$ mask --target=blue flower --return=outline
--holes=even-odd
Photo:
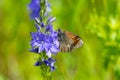
[[[30,15],[32,19],[36,19],[34,18],[39,17],[40,9],[40,0],[31,0],[31,2],[28,6],[31,11],[31,14]]]
[[[52,58],[47,58],[49,59],[44,60],[46,59],[42,59],[41,61],[37,61],[35,64],[35,66],[39,66],[43,64],[45,64],[45,65],[50,67],[50,71],[54,71],[55,69],[54,63],[57,62]]]
[[[51,12],[50,3],[49,5],[48,0],[46,0],[46,4],[44,5],[46,5],[46,9],[47,11],[45,12]]]
[[[35,66],[39,66],[43,63],[39,61],[35,63]]]
[[[48,15],[51,10],[50,7],[50,5],[47,0],[43,0],[46,2],[44,2],[40,0],[32,0],[30,4],[29,3],[29,8],[31,11],[31,15],[30,13],[31,18],[35,21],[35,25],[37,30],[36,32],[31,32],[31,36],[32,38],[30,42],[31,47],[30,51],[36,53],[41,54],[39,58],[40,58],[35,64],[35,66],[40,66],[44,64],[49,67],[50,67],[50,71],[51,71],[55,70],[55,66],[54,65],[55,61],[52,57],[51,59],[53,53],[55,55],[58,51],[59,53],[59,45],[58,36],[58,32],[56,32],[53,28],[52,22],[54,22],[56,18]],[[44,54],[46,55],[41,55]],[[42,15],[43,14],[45,15]]]
[[[29,52],[33,52],[38,53],[38,48],[34,48],[29,50],[31,51]]]
[[[55,21],[56,17],[54,17],[50,16],[47,21],[49,22],[47,23],[51,23]]]
[[[44,15],[44,16],[48,16],[48,13],[51,12],[50,3],[49,5],[48,0],[45,0],[45,5],[46,9]]]
[[[59,52],[59,44],[57,36],[57,32],[54,31],[51,26],[46,26],[51,28],[48,29],[47,27],[46,34],[39,31],[40,28],[37,26],[38,31],[36,32],[32,32],[31,34],[32,38],[31,43],[32,49],[29,51],[37,53],[36,52],[38,53],[45,52],[47,53],[45,54],[49,57],[51,57],[51,54],[57,54],[55,53]],[[47,33],[48,32],[50,33]]]

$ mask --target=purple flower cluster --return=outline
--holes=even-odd
[[[57,32],[54,31],[52,27],[52,25],[48,25],[47,27],[46,25],[45,31],[43,33],[39,30],[39,26],[38,29],[38,31],[36,32],[31,32],[32,40],[31,41],[31,45],[32,47],[31,51],[34,52],[38,53],[45,52],[48,57],[51,57],[51,54],[57,54],[55,53],[59,52],[59,43],[57,37]]]
[[[48,58],[47,60],[43,59],[41,60],[43,61],[39,61],[35,63],[35,66],[39,66],[43,64],[48,65],[46,66],[50,66],[50,71],[54,71],[55,67],[54,65],[55,61],[53,58]]]
[[[48,14],[50,10],[50,6],[47,1],[48,0],[32,0],[30,4],[29,3],[29,8],[31,11],[30,17],[31,15],[31,17],[35,22],[36,27],[37,31],[35,32],[31,32],[31,35],[32,39],[30,43],[32,48],[30,51],[33,52],[40,54],[45,54],[46,56],[41,56],[43,57],[40,62],[40,60],[38,61],[37,62],[35,65],[38,66],[42,65],[43,62],[45,65],[50,67],[50,68],[52,72],[55,68],[54,65],[55,61],[52,57],[51,59],[52,54],[57,54],[55,53],[59,52],[59,47],[58,36],[57,38],[58,33],[57,32],[53,30],[53,28],[52,21],[53,23],[55,19],[56,18],[48,15]],[[45,57],[47,56],[47,58]],[[43,14],[45,15],[42,15]]]

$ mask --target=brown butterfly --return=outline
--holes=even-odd
[[[69,52],[76,48],[81,47],[83,45],[83,41],[79,36],[75,35],[70,32],[61,30],[58,30],[58,40],[60,44],[60,48],[59,46],[61,52]]]

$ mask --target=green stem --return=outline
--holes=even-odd
[[[41,75],[43,76],[44,80],[52,80],[51,76],[50,67],[43,63],[42,64],[40,67],[41,71]],[[45,55],[47,53],[40,53],[39,61],[40,60],[41,62],[41,59],[47,59],[49,57]]]
[[[43,76],[44,80],[52,80],[51,76],[50,67],[48,66],[44,63],[42,63],[40,67],[42,76]],[[40,0],[40,6],[41,10],[40,11],[40,15],[42,18],[42,22],[46,23],[46,16],[44,15],[46,11],[46,2],[45,1],[47,0]],[[42,61],[41,59],[48,59],[48,55],[47,57],[45,52],[42,53],[40,53],[40,55],[39,60]],[[44,31],[44,30],[45,29],[41,30]]]
[[[40,15],[41,16],[43,20],[45,20],[45,16],[44,15],[46,11],[46,7],[45,2],[46,4],[45,0],[40,0],[40,4],[41,8]]]

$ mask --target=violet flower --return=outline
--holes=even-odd
[[[31,18],[35,21],[35,25],[37,30],[36,32],[31,32],[31,36],[32,38],[30,42],[31,47],[30,51],[36,53],[40,55],[39,59],[38,60],[35,64],[35,66],[39,66],[46,65],[46,67],[50,68],[50,71],[54,71],[55,70],[55,66],[54,65],[55,61],[52,57],[52,55],[58,54],[56,53],[59,52],[59,47],[58,36],[58,32],[53,29],[52,21],[53,23],[56,18],[49,15],[50,10],[51,11],[50,7],[50,3],[49,5],[47,0],[32,0],[30,4],[29,3],[29,8],[31,11],[31,15],[30,13]]]
[[[39,30],[36,32],[31,32],[31,35],[32,39],[30,43],[31,43],[32,49],[30,51],[39,53],[44,52],[45,52],[48,57],[51,57],[51,54],[57,54],[55,53],[59,52],[59,44],[57,36],[57,32],[52,29],[52,25],[48,25],[47,27],[46,25],[46,29],[44,33],[40,32]]]
[[[54,71],[55,69],[55,65],[54,67],[55,60],[52,58],[48,58],[47,60],[43,59],[41,60],[43,61],[39,61],[35,63],[35,66],[39,66],[43,64],[44,64],[50,67],[50,71]]]
[[[39,17],[40,9],[41,9],[40,6],[40,0],[31,0],[31,2],[28,7],[29,7],[29,8],[31,11],[30,17],[33,19],[36,19],[34,18]]]

